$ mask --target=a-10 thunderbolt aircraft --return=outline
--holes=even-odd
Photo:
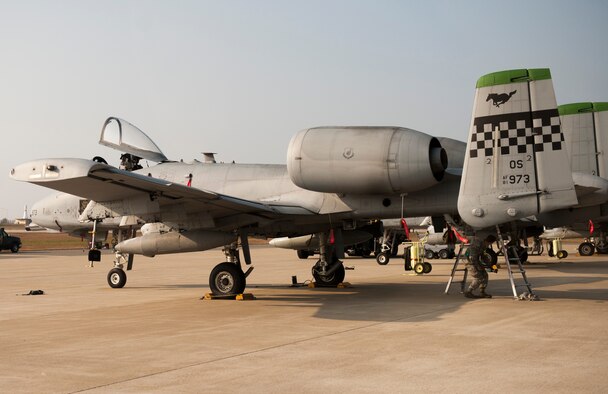
[[[302,130],[293,137],[289,145],[286,165],[224,164],[170,162],[146,135],[128,122],[110,117],[102,128],[100,143],[126,152],[128,158],[120,168],[87,159],[43,159],[21,164],[11,171],[12,177],[90,199],[79,218],[95,222],[120,218],[120,228],[141,225],[142,236],[126,239],[116,245],[117,259],[107,278],[111,287],[122,287],[127,282],[123,264],[135,254],[147,255],[195,251],[224,246],[227,261],[216,265],[209,277],[210,289],[217,294],[234,294],[243,292],[251,267],[244,273],[238,251],[242,247],[244,263],[251,265],[248,236],[278,237],[318,234],[320,257],[313,268],[314,279],[323,284],[335,284],[344,280],[344,267],[339,259],[350,236],[360,223],[371,219],[448,214],[454,224],[476,229],[485,228],[559,210],[605,201],[606,188],[592,187],[599,183],[592,176],[579,178],[575,189],[567,160],[549,70],[510,70],[487,75],[478,81],[471,132],[467,147],[462,182],[459,169],[448,169],[449,156],[438,139],[417,131],[395,127],[324,127]],[[148,168],[141,168],[138,163],[141,158],[160,163]]]
[[[31,182],[90,200],[78,218],[84,221],[119,220],[119,227],[141,226],[141,236],[123,240],[116,245],[117,257],[114,268],[107,274],[111,287],[122,287],[127,282],[123,264],[134,254],[153,256],[158,254],[197,251],[225,245],[227,259],[212,270],[209,279],[210,289],[217,294],[243,293],[250,269],[244,272],[237,248],[242,248],[244,264],[251,264],[247,239],[251,236],[277,237],[316,233],[322,241],[320,257],[313,269],[314,278],[322,284],[336,284],[344,280],[344,268],[339,259],[352,231],[356,231],[360,220],[366,222],[370,218],[399,217],[403,205],[410,216],[450,213],[456,214],[456,202],[459,178],[446,173],[448,158],[438,139],[417,131],[398,127],[330,127],[306,129],[296,134],[290,142],[286,165],[185,163],[170,161],[146,135],[128,122],[110,117],[103,125],[100,142],[129,154],[132,160],[119,168],[97,161],[82,159],[42,159],[16,166],[10,173],[14,179]],[[140,158],[160,163],[146,168],[138,165]]]

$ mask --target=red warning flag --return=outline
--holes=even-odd
[[[466,244],[469,243],[469,240],[465,237],[459,234],[456,230],[457,229],[452,228],[452,230],[454,234],[461,242]]]
[[[406,237],[406,239],[410,240],[410,234],[409,229],[406,222],[405,218],[402,218],[401,220],[401,224],[404,230]]]
[[[589,228],[589,232],[590,236],[592,236],[594,231],[594,225],[592,220],[589,220],[588,227]]]

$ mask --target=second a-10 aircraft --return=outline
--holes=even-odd
[[[115,247],[117,254],[115,266],[107,275],[111,287],[122,287],[126,284],[125,262],[131,268],[132,256],[198,251],[224,246],[226,260],[214,267],[209,276],[210,291],[218,295],[243,293],[251,267],[245,271],[241,263],[251,264],[248,242],[250,236],[275,237],[315,234],[319,241],[320,257],[313,267],[313,275],[320,284],[333,285],[343,281],[345,272],[341,260],[345,246],[361,236],[359,227],[372,219],[447,215],[453,225],[471,232],[506,224],[511,230],[531,216],[551,218],[559,210],[580,209],[605,202],[608,182],[597,176],[586,175],[573,179],[561,129],[549,69],[522,69],[484,75],[478,81],[472,122],[462,167],[457,157],[462,157],[462,143],[448,139],[439,139],[414,130],[396,127],[321,127],[302,130],[291,139],[287,154],[287,165],[186,163],[170,161],[144,133],[128,122],[112,117],[103,124],[100,143],[125,152],[120,169],[101,160],[71,159],[41,159],[19,165],[11,170],[11,177],[78,196],[89,201],[79,214],[79,221],[91,221],[102,227],[104,222],[130,229],[141,226],[141,236],[125,236]],[[141,158],[160,163],[147,168],[138,165]]]

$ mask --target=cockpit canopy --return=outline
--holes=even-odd
[[[167,157],[163,154],[159,147],[142,131],[138,128],[125,120],[114,117],[110,117],[105,121],[100,138],[99,143],[125,153],[128,153],[144,159],[157,162],[168,161]]]

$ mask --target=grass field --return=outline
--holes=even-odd
[[[4,229],[9,235],[19,237],[21,240],[22,245],[21,250],[25,251],[44,250],[75,249],[88,249],[88,244],[89,240],[76,237],[72,237],[65,233],[42,231],[24,231],[24,227],[21,225],[3,225]],[[3,251],[3,253],[11,253],[8,251]]]
[[[73,249],[88,248],[88,240],[81,240],[80,238],[72,237],[64,233],[36,232],[28,232],[26,233],[16,233],[15,236],[21,237],[22,245],[22,250],[40,250],[63,249]]]

